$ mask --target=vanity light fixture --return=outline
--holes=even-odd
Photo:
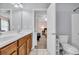
[[[23,6],[20,2],[19,7],[22,8],[23,8]]]
[[[13,3],[11,4],[15,6],[13,7],[19,8],[23,8],[23,4],[21,3]]]
[[[16,4],[15,3],[14,7],[18,8],[20,7]]]

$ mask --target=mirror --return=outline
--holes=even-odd
[[[6,10],[4,9],[5,10],[0,10],[0,32],[5,32],[10,31],[10,10]]]

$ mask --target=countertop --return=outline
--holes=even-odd
[[[31,31],[22,31],[18,33],[13,33],[9,34],[11,33],[4,35],[0,36],[0,48],[1,48],[17,40],[18,40],[24,36],[29,34],[33,32]]]

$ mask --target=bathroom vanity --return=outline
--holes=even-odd
[[[23,11],[8,9],[0,9],[0,25],[4,25],[2,26],[0,26],[0,55],[26,55],[30,53],[32,46],[32,32],[31,28],[32,30],[32,25],[30,25],[32,22],[27,20],[28,21],[24,21],[27,19],[28,15],[27,17],[24,11],[24,14]],[[30,17],[29,20],[32,20],[30,18],[32,17]],[[29,21],[30,23],[30,24],[28,23]],[[26,22],[24,23],[21,22]],[[26,16],[26,18],[24,17]],[[25,24],[26,23],[26,27]]]
[[[14,37],[4,38],[2,42],[0,38],[0,55],[28,55],[30,53],[32,46],[32,33],[30,32],[28,33],[21,33],[15,36],[16,37],[12,36]],[[5,40],[4,41],[4,39],[5,39]]]

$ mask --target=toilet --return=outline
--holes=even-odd
[[[61,44],[65,54],[68,55],[75,55],[79,54],[79,50],[75,47],[69,44],[68,45],[68,40],[69,36],[67,35],[60,35],[59,37],[59,41]]]

